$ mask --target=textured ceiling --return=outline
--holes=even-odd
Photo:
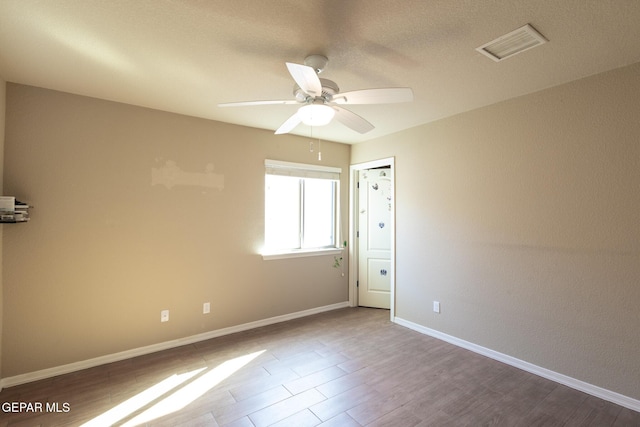
[[[347,0],[109,0],[0,0],[0,75],[4,80],[220,121],[273,130],[295,112],[297,106],[283,105],[219,108],[218,103],[239,101],[292,98],[293,83],[284,61],[302,63],[309,53],[325,54],[330,62],[321,76],[336,81],[342,91],[381,87],[409,86],[414,89],[415,101],[407,104],[349,106],[377,127],[363,136],[337,123],[312,130],[315,137],[352,144],[640,61],[640,0],[423,0],[415,1]],[[498,63],[476,52],[475,48],[529,22],[551,42]],[[309,136],[310,128],[301,124],[293,132]]]

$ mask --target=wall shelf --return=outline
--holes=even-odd
[[[17,200],[12,196],[0,196],[0,223],[19,223],[28,222],[30,218],[29,215],[29,210],[32,206]]]

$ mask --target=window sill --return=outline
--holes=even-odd
[[[342,253],[343,248],[323,248],[321,249],[295,250],[267,253],[262,253],[263,260],[270,260],[281,259],[294,258],[316,256],[337,255]]]

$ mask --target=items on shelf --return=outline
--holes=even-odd
[[[10,223],[25,222],[29,221],[29,205],[16,199],[12,196],[0,196],[0,223]]]

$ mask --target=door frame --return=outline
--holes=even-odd
[[[390,287],[390,320],[394,321],[395,315],[395,272],[396,268],[395,257],[395,189],[395,157],[386,158],[355,164],[350,166],[350,186],[349,209],[349,243],[348,247],[349,257],[349,304],[352,308],[358,306],[358,290],[357,286],[358,276],[358,241],[356,235],[358,228],[358,212],[357,181],[359,172],[363,170],[381,167],[391,167],[391,190],[392,194],[391,205],[391,219],[390,223],[391,243],[390,264],[391,268]]]

